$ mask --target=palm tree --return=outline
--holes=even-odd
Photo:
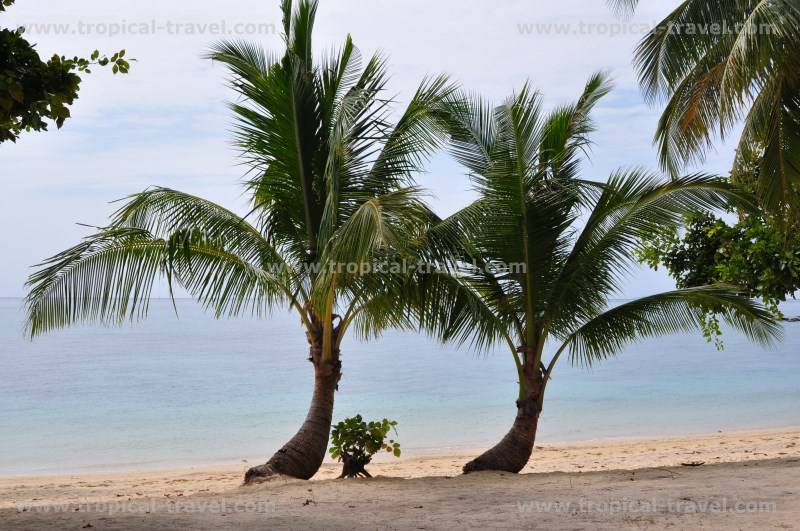
[[[609,297],[620,292],[625,277],[636,261],[632,255],[641,237],[666,226],[678,225],[685,213],[698,209],[725,207],[728,201],[747,201],[730,184],[699,174],[666,181],[642,170],[617,171],[603,184],[579,179],[581,154],[589,146],[590,110],[610,88],[602,74],[593,75],[578,101],[545,114],[541,111],[539,95],[527,86],[495,109],[478,98],[460,97],[451,102],[452,154],[468,169],[480,198],[430,230],[437,246],[450,243],[446,251],[462,248],[458,267],[442,265],[423,280],[418,301],[422,325],[446,341],[471,342],[482,349],[497,344],[509,348],[520,380],[513,427],[498,444],[464,466],[464,473],[487,469],[519,472],[531,456],[545,389],[564,353],[575,363],[588,365],[618,353],[624,345],[642,338],[698,329],[706,312],[713,311],[754,340],[767,343],[780,332],[768,311],[729,287],[716,285],[661,293],[610,307]],[[552,343],[556,353],[547,356]]]
[[[232,86],[242,98],[231,106],[237,118],[236,140],[250,173],[247,183],[253,202],[252,216],[240,216],[208,200],[166,188],[152,188],[128,198],[106,226],[73,247],[45,261],[29,280],[28,325],[31,336],[82,321],[118,322],[145,317],[154,283],[159,277],[186,290],[218,317],[249,313],[264,317],[272,308],[288,306],[298,314],[308,340],[315,377],[314,391],[307,417],[295,436],[266,463],[246,471],[245,483],[276,473],[307,479],[317,471],[325,455],[336,389],[341,375],[340,344],[350,328],[367,338],[390,326],[406,326],[410,322],[393,301],[406,272],[380,265],[409,258],[414,240],[433,219],[411,179],[440,141],[433,110],[451,90],[443,77],[424,81],[394,125],[389,120],[391,101],[382,96],[386,84],[385,61],[376,54],[364,65],[349,36],[341,50],[315,65],[310,44],[317,2],[302,0],[294,11],[290,0],[282,2],[286,48],[282,57],[273,57],[254,45],[235,41],[216,45],[211,56],[229,68]]]
[[[701,162],[717,131],[723,137],[742,121],[743,126],[733,170],[734,179],[743,183],[753,180],[752,158],[757,159],[756,186],[761,205],[780,220],[800,210],[800,33],[800,6],[796,0],[684,0],[641,41],[635,52],[635,64],[646,99],[653,103],[667,101],[655,135],[662,167],[676,176],[688,163]],[[625,11],[638,5],[638,0],[614,0],[613,4]]]

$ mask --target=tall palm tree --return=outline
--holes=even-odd
[[[800,4],[795,0],[684,0],[646,35],[636,49],[635,62],[641,86],[647,99],[652,102],[667,101],[655,135],[662,167],[676,176],[687,163],[700,162],[711,145],[715,131],[723,137],[741,122],[743,126],[733,170],[734,179],[743,182],[753,181],[752,158],[757,158],[756,186],[761,205],[779,219],[800,212],[800,54]],[[614,5],[624,10],[635,8],[638,0],[613,0]]]
[[[307,417],[295,436],[266,463],[246,471],[246,483],[277,473],[307,479],[317,471],[325,455],[336,389],[341,375],[340,344],[350,328],[369,338],[388,326],[407,326],[408,319],[393,302],[406,273],[401,269],[380,266],[408,259],[415,239],[432,220],[412,177],[440,141],[434,110],[451,89],[444,77],[424,81],[396,123],[390,123],[391,101],[383,96],[386,80],[384,59],[376,55],[363,64],[349,36],[340,50],[315,65],[310,49],[317,2],[302,0],[295,10],[289,0],[282,3],[286,51],[277,58],[246,42],[229,42],[216,45],[211,56],[229,68],[232,86],[242,98],[231,106],[237,118],[236,140],[250,173],[247,183],[254,207],[245,218],[202,198],[166,188],[152,188],[128,198],[106,226],[73,247],[49,259],[29,278],[28,323],[31,336],[86,320],[116,323],[146,315],[154,283],[159,277],[181,287],[218,316],[232,316],[248,312],[261,317],[279,305],[296,310],[306,334],[315,375],[314,391]]]
[[[513,427],[498,444],[464,466],[464,472],[492,469],[519,472],[531,456],[545,389],[564,353],[575,363],[590,364],[616,354],[624,345],[642,338],[698,329],[706,311],[719,312],[728,323],[760,342],[769,342],[780,330],[768,311],[725,285],[669,291],[610,307],[608,298],[620,292],[623,281],[635,262],[632,253],[641,237],[659,229],[680,223],[686,211],[726,206],[728,200],[746,202],[730,184],[699,174],[667,181],[641,170],[618,171],[604,184],[579,179],[581,155],[589,143],[591,108],[610,89],[602,74],[593,75],[577,102],[543,114],[539,95],[527,86],[495,109],[478,98],[460,97],[451,103],[452,154],[468,169],[480,199],[430,230],[436,245],[450,244],[444,250],[462,249],[458,267],[442,265],[424,279],[419,298],[422,325],[445,340],[470,341],[483,348],[496,344],[509,348],[520,380]]]

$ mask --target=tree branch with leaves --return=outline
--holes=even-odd
[[[83,75],[90,74],[94,66],[106,67],[110,66],[114,74],[125,74],[129,72],[131,60],[126,58],[125,49],[108,56],[102,55],[97,49],[87,58],[76,56],[71,57],[55,54],[48,59],[42,59],[34,45],[23,37],[24,28],[0,29],[0,143],[8,141],[15,142],[25,131],[47,131],[49,123],[54,123],[60,129],[71,115],[70,107],[78,97]],[[13,0],[1,0],[0,13],[13,4]]]

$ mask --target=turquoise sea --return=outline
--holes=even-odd
[[[178,300],[179,318],[168,300],[154,301],[148,320],[121,328],[83,327],[55,332],[30,342],[22,336],[22,300],[0,298],[0,475],[80,472],[110,469],[154,468],[200,464],[262,461],[295,431],[304,417],[313,381],[303,332],[293,314],[276,312],[269,320],[240,319],[214,320],[190,300]],[[726,349],[720,353],[698,335],[668,337],[635,344],[618,357],[588,369],[561,365],[548,389],[538,440],[546,442],[663,435],[800,425],[800,323],[786,323],[784,343],[767,351],[732,333],[725,334]],[[380,340],[366,344],[349,337],[343,344],[343,372],[334,419],[360,413],[369,419],[386,417],[398,420],[399,438],[405,450],[421,452],[486,446],[501,438],[514,418],[515,374],[509,353],[477,353],[410,333],[388,332]],[[786,315],[800,315],[800,302],[786,303]]]

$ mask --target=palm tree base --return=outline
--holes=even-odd
[[[513,473],[517,473],[525,467],[529,460],[532,453],[541,410],[539,396],[544,390],[544,375],[539,370],[535,369],[536,365],[531,359],[526,359],[523,372],[524,382],[524,397],[516,401],[517,415],[511,428],[500,442],[473,460],[467,463],[462,469],[464,474],[480,471],[503,471]],[[528,350],[525,357],[529,358],[533,355]]]
[[[337,349],[334,362],[326,362],[321,359],[321,349],[312,346],[310,359],[315,369],[315,381],[313,397],[305,420],[296,434],[264,464],[250,468],[246,473],[244,479],[245,485],[263,482],[275,476],[282,475],[300,479],[309,479],[318,471],[326,454],[333,411],[334,397],[341,374],[341,364]]]
[[[281,475],[281,473],[275,470],[268,462],[264,464],[252,467],[245,472],[244,484],[246,485],[258,483],[269,480],[271,478]]]
[[[513,473],[517,473],[525,467],[532,454],[539,415],[538,411],[531,415],[522,413],[521,408],[511,429],[499,443],[465,465],[462,469],[464,474],[481,471],[503,471]]]

